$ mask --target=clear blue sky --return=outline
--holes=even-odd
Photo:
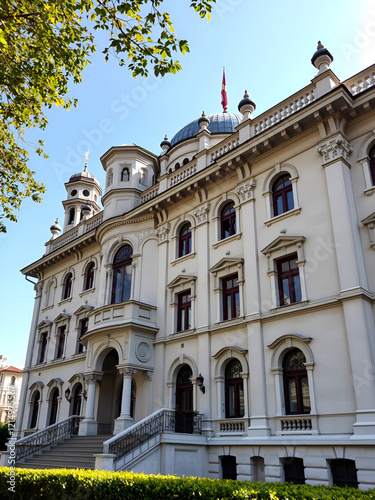
[[[308,84],[317,72],[310,61],[319,39],[335,57],[331,68],[342,81],[375,62],[375,7],[370,0],[317,0],[310,2],[292,0],[255,2],[251,0],[218,0],[210,21],[201,20],[188,6],[189,0],[166,2],[179,37],[189,40],[191,53],[179,58],[183,68],[182,72],[158,80],[154,78],[134,80],[126,68],[119,68],[114,59],[106,65],[101,53],[96,54],[84,75],[83,83],[71,88],[71,95],[79,99],[78,108],[68,112],[61,109],[48,110],[49,124],[46,132],[33,131],[29,138],[44,138],[49,156],[48,160],[33,156],[29,166],[37,172],[37,178],[45,183],[47,190],[42,204],[25,201],[19,214],[19,223],[8,223],[8,233],[0,236],[3,275],[0,293],[0,353],[8,357],[8,363],[22,368],[24,364],[34,302],[33,286],[25,280],[19,270],[42,256],[45,249],[44,244],[51,236],[49,228],[57,216],[63,222],[63,208],[61,203],[66,194],[64,184],[74,172],[82,171],[86,149],[90,150],[88,169],[104,184],[104,173],[98,158],[112,146],[127,143],[135,143],[157,154],[161,152],[159,145],[167,132],[169,139],[184,125],[200,116],[203,110],[208,114],[221,111],[220,99],[222,69],[225,65],[229,107],[230,112],[235,112],[246,88],[257,105],[255,116]]]

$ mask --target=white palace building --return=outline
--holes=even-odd
[[[106,175],[104,189],[86,167],[67,180],[63,230],[55,223],[43,257],[21,270],[25,276],[37,282],[35,302],[18,417],[16,450],[19,467],[79,467],[140,472],[317,484],[353,485],[363,489],[375,487],[375,326],[375,65],[343,82],[331,71],[332,54],[320,44],[312,59],[312,82],[259,116],[252,116],[256,106],[247,93],[238,105],[239,114],[221,113],[201,116],[161,143],[160,155],[133,144],[112,147],[100,158]]]

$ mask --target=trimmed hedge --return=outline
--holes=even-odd
[[[13,469],[2,467],[0,471],[0,500],[32,500],[36,499],[71,500],[91,499],[96,500],[160,500],[174,499],[183,500],[199,499],[205,500],[237,499],[286,500],[326,500],[375,499],[375,490],[361,491],[359,489],[318,486],[298,485],[290,483],[262,483],[243,481],[221,480],[202,478],[136,474],[129,472],[118,472],[57,469],[43,470],[21,469]],[[14,492],[8,489],[11,485],[10,481],[12,473],[15,473]]]

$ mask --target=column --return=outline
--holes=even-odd
[[[317,147],[317,152],[323,156],[323,166],[325,172],[337,262],[341,290],[339,295],[342,300],[348,349],[354,385],[357,421],[353,426],[354,433],[362,436],[375,434],[375,385],[374,376],[375,356],[375,328],[371,305],[368,300],[369,292],[362,248],[360,239],[358,218],[350,173],[350,163],[348,159],[353,148],[340,133]]]
[[[121,412],[119,417],[115,421],[114,432],[112,433],[116,434],[131,426],[134,422],[134,420],[131,416],[130,412],[131,408],[131,387],[132,377],[136,372],[136,370],[131,368],[125,367],[118,367],[119,371],[123,376],[123,384],[121,406]]]
[[[85,415],[84,419],[80,422],[79,429],[79,435],[97,435],[97,431],[98,423],[94,418],[95,408],[96,392],[97,382],[101,380],[102,373],[91,373],[85,375],[86,386],[88,387],[87,392],[87,399],[86,404]]]

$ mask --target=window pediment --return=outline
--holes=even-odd
[[[363,225],[367,227],[369,235],[370,242],[370,246],[374,249],[375,249],[375,212],[371,214],[366,218],[361,221]]]
[[[54,320],[54,323],[57,323],[65,321],[69,321],[72,315],[64,313],[60,313]]]
[[[217,272],[228,270],[236,266],[239,268],[243,265],[244,259],[240,258],[232,258],[224,257],[217,263],[212,267],[208,270],[212,273],[219,273]]]
[[[85,315],[92,311],[94,308],[93,306],[85,305],[81,306],[74,312],[75,317],[76,316],[78,316],[82,314],[86,314]]]
[[[371,224],[375,224],[375,212],[373,212],[373,213],[361,221],[362,224],[366,226]]]
[[[46,329],[50,329],[52,325],[53,322],[50,320],[44,320],[40,322],[37,327],[39,330]]]
[[[167,285],[169,289],[173,289],[181,286],[182,287],[185,285],[191,286],[197,279],[197,277],[192,275],[179,275]]]
[[[269,254],[290,246],[294,246],[305,242],[306,238],[303,236],[280,236],[274,240],[261,251],[264,254]]]
[[[52,378],[47,384],[47,385],[49,388],[54,387],[56,387],[58,384],[61,385],[64,383],[62,379],[58,378]]]

